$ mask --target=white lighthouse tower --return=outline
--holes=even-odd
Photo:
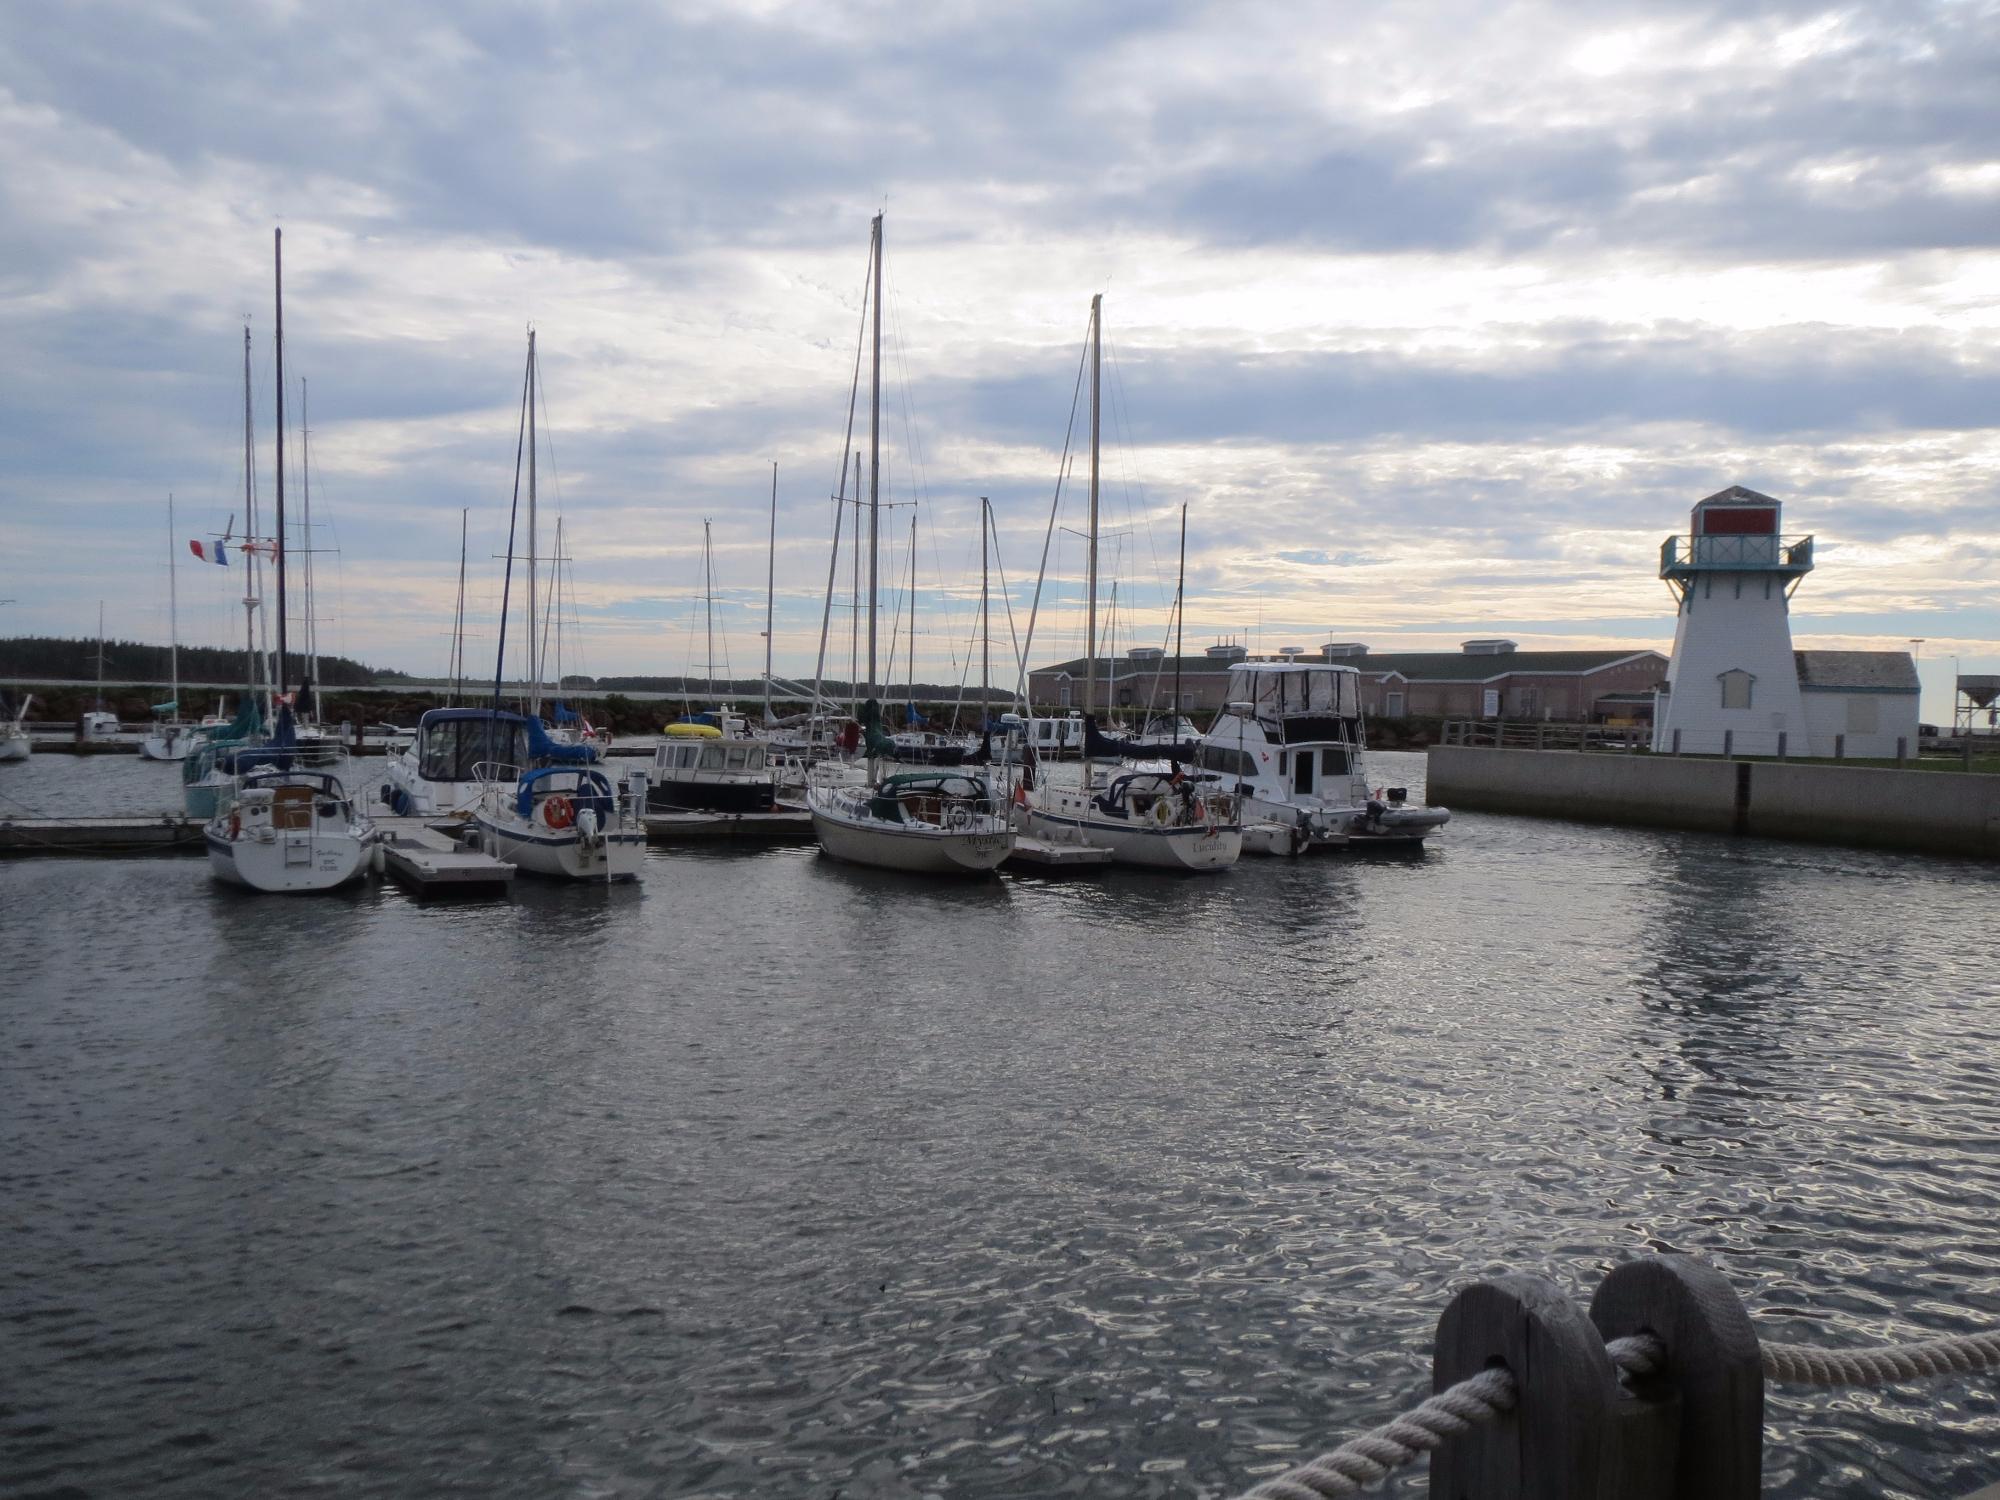
[[[1781,535],[1781,502],[1741,486],[1733,486],[1694,505],[1689,534],[1667,537],[1661,549],[1660,574],[1678,597],[1678,617],[1672,658],[1655,713],[1654,750],[1695,754],[1812,755],[1789,624],[1788,599],[1812,567],[1813,537]]]

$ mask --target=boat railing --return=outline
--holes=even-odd
[[[471,769],[471,777],[473,781],[482,785],[496,784],[511,786],[518,783],[522,773],[520,767],[509,763],[482,761],[474,764]]]

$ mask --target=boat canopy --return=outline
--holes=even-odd
[[[418,733],[419,774],[425,781],[462,782],[474,780],[474,767],[484,765],[523,767],[531,764],[588,765],[600,758],[596,745],[562,745],[551,740],[539,720],[496,709],[453,708],[428,710],[421,718]]]
[[[1270,723],[1294,716],[1353,718],[1360,713],[1359,673],[1354,668],[1328,664],[1300,666],[1251,662],[1231,668],[1228,686],[1228,701],[1253,703],[1255,718]]]

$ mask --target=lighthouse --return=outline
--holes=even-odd
[[[1661,547],[1659,574],[1677,597],[1677,622],[1672,657],[1655,712],[1654,750],[1693,754],[1812,755],[1789,619],[1789,599],[1813,565],[1813,537],[1781,534],[1781,502],[1741,486],[1733,486],[1694,505],[1688,534],[1667,537]]]

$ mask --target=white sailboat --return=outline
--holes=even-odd
[[[25,726],[25,717],[33,698],[31,694],[23,696],[11,717],[0,717],[0,763],[25,760],[32,754],[32,741]]]
[[[1026,793],[1022,814],[1028,834],[1055,842],[1080,843],[1109,850],[1116,863],[1209,873],[1234,865],[1242,849],[1242,827],[1235,797],[1219,784],[1190,777],[1175,767],[1140,767],[1114,777],[1100,790],[1097,767],[1085,750],[1078,785],[1058,785],[1047,779]],[[1090,323],[1091,415],[1085,699],[1082,718],[1086,746],[1094,725],[1097,660],[1097,572],[1101,413],[1101,294],[1092,298]]]
[[[102,743],[116,738],[122,728],[117,714],[107,710],[104,703],[105,655],[104,604],[100,600],[99,611],[99,638],[96,656],[97,674],[94,707],[82,714],[79,721],[77,739],[82,743]]]
[[[237,782],[205,825],[204,838],[212,869],[218,877],[266,893],[308,893],[335,889],[363,873],[377,837],[371,821],[356,811],[337,777],[327,772],[299,769],[291,706],[285,701],[289,666],[287,647],[283,341],[281,230],[274,230],[276,405],[274,546],[277,589],[277,732],[269,746],[240,752],[229,766]]]
[[[180,688],[178,676],[177,579],[177,547],[172,494],[168,498],[170,628],[170,699],[164,704],[154,705],[155,721],[141,741],[141,756],[158,761],[183,761],[200,739],[200,728],[181,717]]]
[[[481,848],[529,873],[560,879],[611,881],[640,879],[644,854],[643,792],[616,789],[595,765],[602,753],[595,743],[560,744],[550,738],[539,717],[542,672],[537,628],[536,475],[536,415],[538,388],[536,333],[530,329],[525,377],[523,417],[528,479],[527,630],[531,703],[527,717],[503,715],[498,707],[504,671],[513,557],[511,524],[491,710],[432,710],[419,725],[420,747],[433,726],[455,727],[461,748],[482,730],[467,727],[483,717],[485,738],[520,735],[528,754],[477,762],[470,767],[478,795],[469,810]]]
[[[1003,795],[983,768],[933,768],[902,774],[878,775],[884,764],[894,764],[895,746],[880,729],[880,705],[875,699],[880,485],[880,400],[883,216],[878,213],[872,225],[869,283],[873,293],[872,324],[870,526],[868,622],[868,701],[862,707],[861,722],[871,769],[867,783],[857,785],[845,768],[831,764],[813,769],[805,792],[820,848],[837,859],[881,868],[933,874],[991,872],[1012,853],[1014,830]]]

